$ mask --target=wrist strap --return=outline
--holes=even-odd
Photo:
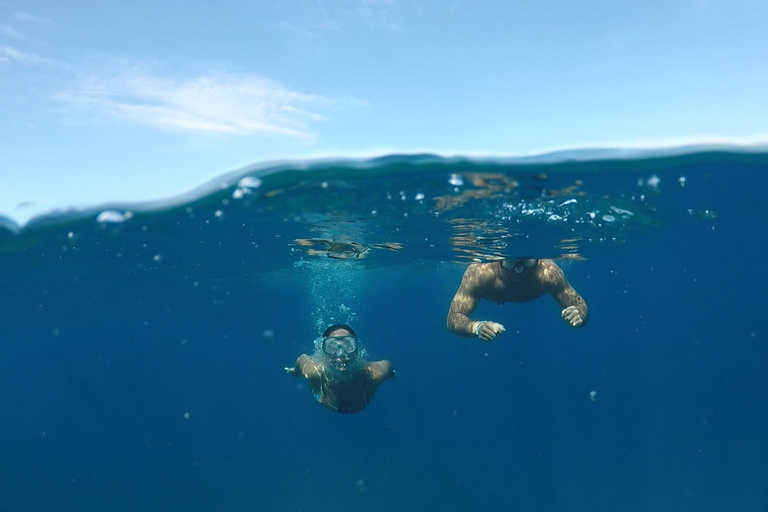
[[[474,334],[475,336],[479,336],[479,330],[482,324],[486,323],[488,321],[479,321],[475,326],[474,330]]]

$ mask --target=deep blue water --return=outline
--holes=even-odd
[[[367,162],[325,162],[253,167],[163,205],[119,205],[37,219],[21,230],[0,230],[0,511],[483,511],[768,511],[768,342],[765,291],[767,154],[703,151],[685,154],[602,158],[555,156],[538,160],[476,160],[394,156]],[[482,303],[473,316],[505,323],[508,332],[491,343],[457,337],[444,328],[448,306],[468,261],[514,254],[556,258],[590,309],[590,323],[580,331],[566,326],[549,296],[522,305]],[[320,408],[302,382],[283,373],[331,321],[351,322],[372,358],[391,360],[400,375],[380,388],[369,407],[357,415],[339,415]],[[102,210],[131,213],[121,222],[96,222]],[[243,175],[262,180],[237,187]]]

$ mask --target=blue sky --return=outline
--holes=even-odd
[[[768,3],[763,0],[687,0],[607,1],[423,0],[135,1],[125,2],[0,1],[0,214],[22,223],[38,212],[59,208],[93,206],[107,202],[159,199],[185,192],[221,174],[252,163],[276,159],[367,155],[428,150],[448,154],[528,155],[551,150],[591,147],[647,147],[703,141],[731,141],[745,145],[768,141]]]

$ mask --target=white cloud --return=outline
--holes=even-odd
[[[24,34],[18,31],[10,26],[4,24],[0,24],[0,34],[3,34],[11,38],[19,40],[25,40],[28,38]]]
[[[50,21],[46,18],[22,12],[16,12],[15,15],[16,19],[26,22],[41,24],[45,24]]]
[[[416,15],[421,15],[425,9],[424,0],[287,0],[281,4],[285,13],[284,19],[271,24],[301,35],[313,38],[325,33],[336,32],[364,23],[375,28],[381,28],[400,31],[409,25],[409,21]]]
[[[414,17],[423,15],[425,11],[429,6],[425,4],[425,0],[348,0],[348,9],[357,17],[371,25],[393,30],[400,31],[407,28]],[[455,9],[455,5],[447,6],[439,3],[439,9]]]
[[[128,76],[122,75],[106,78],[96,76],[80,80],[73,86],[58,93],[56,98],[82,110],[108,115],[158,128],[195,132],[242,135],[268,134],[304,138],[314,137],[308,123],[324,119],[320,115],[310,112],[305,108],[327,104],[327,100],[321,97],[289,90],[270,80],[254,75],[219,74],[184,80],[175,80],[141,72]]]
[[[300,23],[292,23],[284,21],[272,22],[270,24],[280,29],[297,34],[297,35],[308,38],[315,38],[321,33],[325,32],[338,31],[339,29],[338,25],[331,20],[324,20],[320,21],[316,20],[302,24]]]
[[[374,25],[397,30],[402,29],[403,8],[408,6],[409,2],[396,2],[393,0],[352,0],[350,7],[354,14]]]
[[[14,61],[19,63],[32,65],[43,64],[50,62],[47,59],[31,54],[23,52],[11,47],[5,46],[0,46],[0,61]]]

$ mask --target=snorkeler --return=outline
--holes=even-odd
[[[337,324],[328,328],[323,334],[322,339],[316,341],[314,356],[303,354],[298,357],[293,367],[285,367],[286,373],[293,376],[302,376],[308,380],[313,394],[318,402],[326,408],[341,413],[356,413],[365,408],[370,402],[377,388],[385,381],[397,375],[389,360],[370,362],[366,361],[366,352],[359,345],[358,339],[351,327],[343,324]]]
[[[561,317],[573,327],[583,327],[588,321],[588,310],[586,302],[567,281],[561,268],[553,260],[521,257],[486,263],[472,264],[466,269],[459,287],[451,302],[447,319],[447,328],[456,334],[466,337],[478,337],[483,341],[490,341],[507,329],[501,324],[486,320],[480,321],[471,320],[468,316],[476,310],[481,298],[502,304],[506,302],[522,303],[531,301],[549,292],[562,309]]]

